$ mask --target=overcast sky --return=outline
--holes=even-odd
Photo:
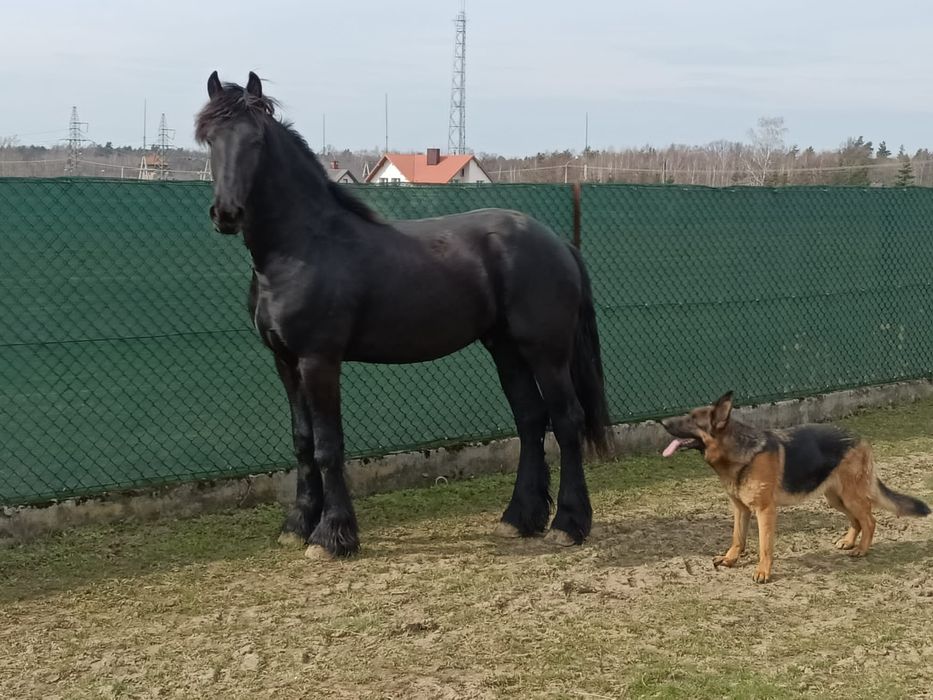
[[[583,149],[585,112],[589,112],[590,145],[595,148],[743,140],[759,116],[784,116],[788,143],[834,148],[851,135],[887,141],[889,148],[933,146],[933,3],[923,1],[789,0],[773,3],[725,0],[576,0],[467,0],[467,141],[474,151],[517,155],[562,148]],[[191,146],[193,116],[206,98],[206,78],[215,67],[223,79],[245,83],[248,69],[256,71],[315,150],[320,147],[325,113],[327,143],[339,148],[381,147],[384,140],[384,94],[389,93],[389,146],[398,150],[446,147],[455,18],[460,0],[329,1],[153,0],[12,0],[3,4],[0,47],[0,136],[18,135],[23,143],[52,144],[66,135],[71,106],[75,104],[94,142],[141,145],[144,100],[148,101],[148,130],[150,141],[163,111],[177,132],[176,145]]]

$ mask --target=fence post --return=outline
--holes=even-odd
[[[575,248],[581,249],[581,207],[582,189],[579,182],[574,182],[571,188],[573,200],[573,237],[572,241]]]

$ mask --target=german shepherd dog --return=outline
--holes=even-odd
[[[733,395],[731,390],[711,405],[698,408],[683,416],[664,419],[661,425],[675,438],[662,453],[668,457],[681,450],[698,449],[718,476],[731,500],[734,516],[732,544],[725,554],[714,558],[714,567],[732,567],[744,552],[751,513],[755,512],[759,533],[759,562],[753,576],[754,582],[765,583],[771,579],[777,506],[798,502],[812,495],[822,493],[832,507],[844,513],[851,523],[847,532],[835,545],[853,556],[865,556],[872,542],[876,521],[872,514],[873,504],[900,516],[925,516],[931,513],[929,506],[919,499],[890,490],[876,475],[870,444],[842,428],[830,425],[803,425],[785,430],[761,430],[732,419]]]

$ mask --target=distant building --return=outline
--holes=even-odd
[[[359,182],[355,176],[351,173],[349,169],[339,167],[339,162],[336,160],[330,160],[329,167],[325,168],[329,178],[333,181],[345,184],[355,184]]]
[[[153,153],[149,153],[142,156],[140,163],[138,175],[138,180],[162,180],[169,179],[170,175],[168,164],[159,154]]]
[[[439,184],[462,183],[490,183],[491,179],[473,155],[441,155],[439,149],[432,148],[421,154],[408,154],[386,153],[366,177],[366,183],[385,184]]]

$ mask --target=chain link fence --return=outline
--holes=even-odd
[[[258,340],[245,309],[250,260],[240,241],[212,233],[208,216],[209,182],[156,183],[79,179],[0,179],[0,505],[24,504],[197,479],[220,478],[285,468],[293,463],[286,401],[267,351]],[[631,421],[679,412],[733,389],[745,404],[933,375],[933,191],[920,189],[732,188],[596,185],[582,188],[582,248],[593,279],[611,410],[615,421]],[[428,364],[393,366],[348,364],[344,371],[344,416],[348,455],[360,456],[512,434],[513,425],[492,364],[480,346]],[[572,227],[572,189],[563,185],[423,186],[418,188],[358,186],[355,192],[388,218],[416,218],[500,205],[529,213],[569,240]]]

